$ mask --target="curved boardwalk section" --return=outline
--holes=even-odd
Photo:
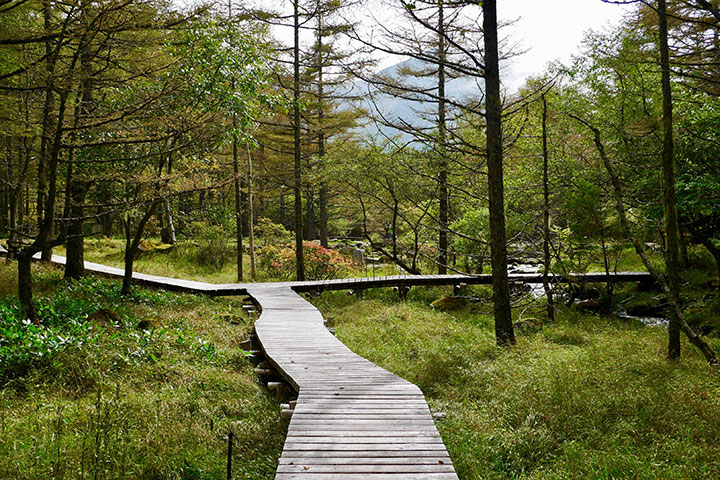
[[[382,480],[406,480],[457,479],[449,456],[435,426],[425,398],[418,387],[355,354],[329,332],[319,311],[288,287],[248,286],[246,291],[261,305],[262,313],[255,325],[256,333],[268,359],[299,393],[297,403],[289,425],[288,435],[277,472],[276,480]]]

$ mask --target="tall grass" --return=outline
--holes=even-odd
[[[84,337],[93,341],[67,342],[40,362],[30,362],[25,370],[0,374],[0,478],[37,479],[225,479],[226,437],[230,425],[239,436],[234,453],[234,479],[272,479],[285,436],[286,423],[280,417],[278,405],[254,379],[252,367],[238,346],[251,329],[237,299],[220,299],[136,289],[131,297],[120,296],[118,282],[90,279],[66,282],[46,267],[37,266],[43,301],[53,306],[54,329],[39,327],[47,337],[66,337],[70,316],[85,326]],[[6,266],[1,265],[0,275],[8,275]]]
[[[433,410],[446,412],[447,419],[437,424],[461,479],[619,478],[720,478],[720,378],[709,370],[702,357],[685,343],[683,360],[674,363],[665,360],[666,336],[664,329],[607,317],[577,313],[572,309],[560,308],[557,323],[545,324],[540,332],[521,335],[517,346],[510,349],[496,348],[490,316],[467,309],[450,313],[434,311],[428,307],[429,300],[444,293],[440,288],[424,292],[417,288],[406,303],[399,302],[386,291],[369,292],[362,301],[339,293],[327,293],[315,303],[332,320],[339,338],[357,353],[421,386]]]

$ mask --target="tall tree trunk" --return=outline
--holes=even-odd
[[[446,154],[446,123],[445,78],[445,64],[446,56],[444,14],[443,0],[439,0],[438,5],[438,57],[439,61],[438,70],[438,118],[439,152],[440,156],[439,163],[439,224],[438,247],[439,252],[438,259],[438,274],[446,274],[448,261],[448,187],[447,183],[448,169]]]
[[[300,31],[299,14],[299,0],[294,0],[293,4],[294,10],[294,42],[293,51],[294,55],[293,62],[294,75],[293,92],[293,122],[294,144],[294,182],[295,238],[296,260],[296,278],[299,282],[305,280],[304,256],[303,247],[303,228],[301,158],[300,103],[300,60],[299,35]]]
[[[322,14],[318,14],[318,25],[316,38],[318,57],[317,65],[318,73],[317,87],[318,103],[318,133],[317,137],[319,164],[320,169],[325,168],[324,159],[326,152],[325,143],[324,120],[325,115],[324,108],[324,86],[323,71],[324,61],[322,56],[323,48],[323,38],[322,34],[323,28],[322,19]],[[328,249],[328,213],[327,182],[323,177],[320,184],[318,204],[319,214],[319,234],[321,246]]]
[[[543,281],[543,286],[546,297],[546,305],[548,320],[555,322],[553,293],[549,281],[549,274],[551,267],[550,242],[550,215],[548,167],[549,159],[547,139],[547,101],[544,93],[541,98],[543,107],[542,114],[543,174],[543,199],[544,203],[543,218],[543,252],[544,256]]]
[[[233,137],[233,166],[235,178],[234,182],[235,200],[236,240],[236,262],[237,282],[243,282],[243,226],[242,203],[240,180],[240,173],[238,157],[238,148],[236,135],[234,132]],[[233,116],[233,125],[235,130],[236,120]]]
[[[398,258],[397,233],[397,222],[399,214],[399,202],[393,191],[393,205],[392,228],[392,258],[396,261]]]
[[[18,268],[18,294],[24,318],[28,319],[37,325],[40,324],[33,296],[33,285],[31,269],[32,260],[32,256],[24,252],[17,256]]]
[[[247,197],[247,207],[248,233],[250,256],[250,260],[251,278],[253,282],[257,281],[256,262],[255,250],[254,233],[253,195],[253,161],[249,146],[247,145],[248,161]]]
[[[324,180],[320,186],[318,202],[319,212],[320,231],[319,233],[321,246],[325,248],[329,248],[328,227],[328,220],[329,216],[328,211],[328,201],[327,184]]]
[[[45,91],[42,118],[41,138],[40,153],[38,157],[38,181],[37,204],[37,213],[38,225],[42,222],[47,193],[47,175],[45,164],[51,139],[49,136],[51,117],[50,113],[54,105],[54,94],[50,87],[50,80],[54,73],[56,56],[52,54],[53,46],[51,40],[46,40],[44,45],[46,58],[45,67],[45,74],[48,82],[48,86]],[[49,32],[52,27],[51,23],[52,21],[50,0],[43,0],[43,15],[45,31]],[[52,257],[52,248],[44,247],[41,253],[41,257],[42,261],[50,261]]]
[[[516,344],[512,320],[507,268],[507,253],[505,223],[501,109],[496,0],[486,0],[482,3],[483,15],[483,29],[485,52],[486,121],[489,205],[490,241],[495,328],[497,344],[503,346]]]
[[[671,93],[666,0],[658,0],[659,35],[663,114],[663,134],[664,138],[662,155],[664,224],[666,236],[665,247],[665,255],[666,271],[670,293],[677,304],[681,304],[680,295],[678,235],[678,219],[676,205],[674,152],[672,91]],[[680,357],[680,322],[676,315],[671,311],[669,321],[668,358],[673,359]]]
[[[90,183],[77,180],[72,180],[69,186],[70,207],[68,213],[68,224],[66,234],[66,261],[64,273],[65,278],[80,279],[84,274],[84,245],[83,226],[84,206],[85,198],[90,186]]]
[[[312,188],[309,184],[306,189],[306,205],[305,238],[308,240],[314,240],[316,236],[314,216],[314,193]]]
[[[232,117],[233,139],[232,144],[233,166],[235,178],[234,181],[235,205],[236,234],[236,266],[237,282],[243,282],[243,227],[242,200],[240,180],[240,174],[238,154],[237,127],[238,129],[236,112],[233,112]],[[232,0],[228,0],[228,17],[231,22],[233,17],[232,8]],[[231,87],[234,93],[235,90],[235,78],[231,78]]]
[[[68,95],[68,91],[61,91],[52,146],[49,150],[46,166],[48,182],[48,192],[43,209],[44,213],[37,235],[33,243],[20,249],[17,257],[24,257],[26,261],[30,262],[33,255],[45,248],[53,246],[53,228],[55,220],[55,207],[57,195],[57,171],[61,148],[66,105]],[[21,306],[24,316],[35,322],[39,321],[37,315],[32,298],[30,267],[23,265],[19,261],[18,266],[19,287],[21,299]]]

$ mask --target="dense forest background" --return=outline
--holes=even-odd
[[[507,257],[542,259],[547,271],[582,272],[598,255],[607,273],[617,268],[624,241],[668,251],[668,288],[677,291],[676,269],[689,264],[689,245],[701,245],[720,270],[720,212],[718,172],[718,11],[708,2],[633,2],[623,23],[616,30],[588,33],[580,55],[567,65],[554,64],[515,93],[501,90],[492,66],[512,61],[514,52],[482,23],[491,17],[471,3],[388,2],[405,26],[392,29],[350,22],[348,13],[359,5],[329,1],[297,2],[271,10],[251,5],[218,4],[185,10],[164,2],[5,2],[2,11],[2,183],[0,187],[0,235],[6,235],[9,255],[18,259],[20,298],[27,317],[34,319],[29,261],[39,251],[46,260],[54,247],[66,247],[66,277],[82,277],[85,238],[124,237],[125,291],[129,291],[132,264],[151,237],[166,245],[201,244],[202,263],[224,264],[233,239],[238,281],[248,277],[242,257],[249,255],[250,278],[257,278],[257,263],[274,268],[275,274],[302,279],[306,276],[305,248],[330,247],[330,238],[359,238],[377,254],[409,273],[484,272],[492,263],[500,324],[509,319],[507,292],[501,292]],[[373,59],[379,51],[407,59],[398,66],[374,74]],[[280,24],[295,31],[293,45],[279,44],[270,33]]]

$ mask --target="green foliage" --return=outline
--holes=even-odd
[[[71,316],[88,332],[88,341],[67,343],[53,353],[50,362],[46,357],[20,372],[16,370],[11,381],[0,381],[0,478],[96,478],[100,480],[135,479],[225,478],[226,430],[229,424],[238,435],[233,461],[235,478],[272,480],[282,447],[287,423],[281,419],[278,405],[254,379],[253,366],[238,353],[237,341],[248,336],[250,325],[233,325],[222,318],[229,312],[242,312],[240,299],[220,299],[135,288],[131,297],[121,297],[119,283],[93,279],[66,283],[56,274],[43,274],[40,284],[47,297],[40,300],[46,321],[58,325],[37,327],[45,336],[68,337]],[[112,309],[122,318],[117,324],[107,324],[91,318],[97,307]],[[3,328],[10,320],[7,310],[16,311],[12,298],[4,297],[1,306]],[[152,325],[145,331],[136,328],[140,318]],[[31,326],[23,326],[22,335],[36,335]],[[0,271],[9,269],[0,263]]]
[[[268,245],[279,245],[289,243],[292,239],[292,233],[286,229],[283,225],[272,222],[272,220],[266,217],[261,217],[257,219],[254,231],[259,244]]]
[[[58,353],[72,346],[80,346],[94,340],[95,336],[85,321],[88,314],[86,305],[69,302],[63,299],[53,302],[44,300],[38,307],[38,312],[42,325],[35,325],[27,319],[23,319],[18,302],[6,297],[0,300],[0,385],[15,377],[22,376],[34,367],[48,365]]]
[[[246,142],[252,141],[252,129],[259,114],[261,107],[280,103],[279,97],[268,95],[266,90],[271,70],[267,53],[267,32],[259,24],[230,22],[224,19],[205,18],[183,32],[183,38],[175,46],[173,52],[179,63],[178,68],[169,74],[184,80],[185,89],[178,93],[184,97],[199,101],[201,106],[208,111],[220,111],[235,118],[236,126],[234,130],[229,129],[227,138],[240,137]]]
[[[195,260],[202,266],[210,267],[218,271],[222,270],[230,253],[228,237],[226,230],[222,227],[217,225],[205,225],[201,228],[197,242],[197,248],[194,254]]]
[[[484,261],[489,255],[489,247],[487,240],[489,233],[489,221],[487,209],[472,209],[464,212],[463,216],[451,224],[450,228],[459,234],[455,240],[454,247],[458,253],[464,255],[468,271],[475,273],[482,273]]]

